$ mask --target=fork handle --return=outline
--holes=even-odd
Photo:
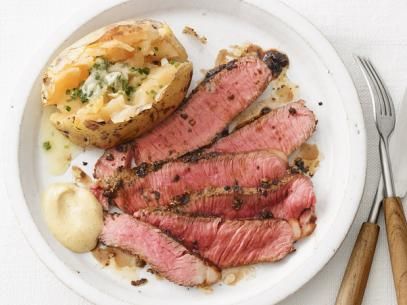
[[[336,305],[359,305],[362,303],[363,297],[369,274],[376,247],[380,227],[374,223],[364,222],[360,230],[342,280],[341,286],[336,299]]]
[[[388,243],[390,254],[394,281],[397,297],[398,305],[407,305],[407,226],[404,211],[399,197],[388,197],[383,200]]]

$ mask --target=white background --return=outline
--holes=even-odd
[[[370,57],[381,73],[396,103],[400,102],[406,88],[407,78],[407,1],[401,0],[384,1],[374,0],[309,0],[305,1],[282,0],[303,15],[316,26],[335,47],[348,68],[356,84],[364,111],[366,124],[368,131],[368,169],[365,192],[357,217],[344,243],[334,257],[317,276],[296,293],[284,301],[279,305],[322,305],[333,304],[352,247],[362,222],[366,219],[378,178],[377,137],[372,119],[370,106],[365,85],[352,57],[352,53],[362,54]],[[13,90],[18,90],[18,77],[26,63],[49,35],[61,24],[79,9],[88,7],[91,1],[81,0],[58,1],[54,0],[0,0],[0,91],[3,99],[0,103],[1,115],[6,115],[9,101],[7,97]],[[37,258],[20,231],[4,192],[2,183],[0,190],[2,201],[2,221],[0,221],[0,305],[55,305],[80,305],[89,303],[64,286]],[[380,218],[381,232],[363,305],[391,305],[396,303],[382,215]],[[2,132],[14,132],[3,126]],[[12,173],[2,173],[5,180]]]

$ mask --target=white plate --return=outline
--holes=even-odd
[[[34,59],[19,82],[18,90],[13,102],[14,107],[9,116],[9,130],[19,132],[5,143],[10,148],[4,170],[10,174],[7,180],[9,199],[24,232],[31,245],[45,263],[63,282],[83,296],[98,304],[178,304],[223,304],[273,304],[292,293],[309,280],[326,264],[341,244],[354,218],[363,189],[366,161],[364,124],[355,89],[347,72],[333,48],[307,21],[279,2],[273,1],[252,1],[252,5],[243,1],[135,0],[116,5],[121,1],[99,1],[89,10],[80,12],[49,41]],[[91,31],[109,23],[136,17],[148,17],[168,22],[187,49],[194,64],[194,82],[201,77],[199,69],[211,67],[218,50],[233,44],[252,42],[265,47],[277,48],[287,53],[290,59],[289,77],[300,86],[299,96],[307,100],[307,104],[316,114],[319,119],[317,131],[310,141],[317,143],[324,156],[319,171],[313,179],[317,196],[318,226],[313,235],[296,245],[297,251],[279,263],[257,266],[254,274],[234,286],[221,285],[215,287],[212,293],[205,293],[197,289],[188,289],[152,278],[147,285],[137,288],[129,285],[129,281],[104,271],[89,254],[81,255],[73,254],[62,247],[52,238],[42,219],[39,202],[40,192],[49,179],[42,167],[38,133],[41,112],[40,99],[40,85],[41,73],[48,60],[59,50]],[[180,33],[184,25],[189,25],[208,37],[208,44],[204,46]],[[74,162],[89,161],[90,156],[80,156]],[[71,180],[70,174],[58,180]],[[319,101],[323,102],[323,106],[317,106]]]

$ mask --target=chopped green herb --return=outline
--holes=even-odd
[[[123,89],[124,83],[128,82],[127,81],[127,79],[122,77],[122,74],[120,74],[113,80],[112,81],[108,87],[111,91],[111,92],[116,93]]]
[[[65,107],[66,111],[70,112],[71,111],[71,107],[68,105],[66,106]]]
[[[169,62],[170,64],[175,66],[177,68],[180,64],[180,63],[174,60],[170,60]]]
[[[91,71],[92,72],[96,70],[107,70],[110,65],[110,64],[107,60],[102,57],[98,57],[95,61],[95,64],[92,66]]]
[[[71,100],[80,99],[82,103],[84,103],[88,101],[88,98],[84,92],[79,88],[75,88],[70,90],[70,94]]]
[[[128,85],[124,88],[124,92],[125,92],[127,96],[129,96],[134,92],[135,88],[132,86]]]
[[[101,78],[100,73],[96,72],[98,73],[95,73],[95,80],[100,80]]]
[[[79,94],[79,88],[74,88],[69,90],[68,91],[67,89],[66,94],[69,94],[70,98],[69,102],[70,101],[78,98]]]
[[[146,67],[142,69],[141,72],[142,74],[149,75],[150,71],[151,70],[147,67]]]
[[[46,141],[44,142],[43,143],[43,148],[47,151],[49,151],[52,147],[50,141]]]
[[[135,71],[139,73],[140,74],[145,75],[149,75],[150,71],[151,70],[147,67],[143,67],[145,68],[135,68]]]
[[[80,93],[80,89],[79,88],[76,88],[69,90],[69,93],[72,100],[73,98],[73,100],[78,98]]]
[[[81,102],[84,103],[88,102],[89,99],[88,98],[85,94],[81,94],[80,97]]]
[[[119,80],[121,81],[121,87],[122,89],[128,97],[134,92],[135,88],[133,86],[129,85],[128,80],[123,78]]]
[[[66,143],[64,146],[65,149],[68,149],[69,147],[68,143],[67,145]]]
[[[149,95],[154,98],[156,98],[154,97],[158,94],[157,93],[156,91],[152,89],[153,90],[151,90],[148,92],[146,93]]]

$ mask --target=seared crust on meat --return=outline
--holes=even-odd
[[[289,63],[289,60],[287,55],[278,51],[278,50],[274,49],[270,49],[270,50],[264,52],[262,59],[267,65],[272,72],[274,78],[278,77],[278,76],[282,71],[284,68],[288,67]]]
[[[96,197],[103,201],[103,197],[113,202],[126,213],[132,213],[139,209],[151,206],[167,205],[178,196],[186,200],[188,194],[208,188],[221,187],[228,185],[236,188],[245,187],[257,187],[262,180],[271,180],[283,177],[288,169],[287,157],[280,152],[272,151],[260,151],[245,154],[227,154],[223,155],[207,154],[196,160],[178,160],[154,167],[154,164],[143,163],[133,169],[125,169],[119,170],[111,177],[98,182],[98,187],[93,187]]]
[[[316,200],[312,183],[310,178],[301,174],[289,174],[281,179],[276,179],[272,181],[263,180],[255,187],[241,187],[227,186],[215,188],[210,188],[194,193],[189,194],[188,202],[182,201],[182,197],[173,201],[169,207],[171,211],[187,213],[194,216],[216,216],[228,219],[257,218],[268,218],[272,217],[289,220],[290,219],[299,219],[304,210],[314,208]]]

